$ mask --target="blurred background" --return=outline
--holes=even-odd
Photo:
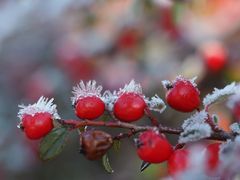
[[[55,98],[59,113],[62,118],[75,118],[70,100],[72,87],[81,80],[89,80],[94,79],[106,89],[113,90],[121,87],[132,79],[142,84],[145,94],[151,96],[156,93],[164,99],[165,91],[160,82],[165,79],[173,80],[177,75],[181,74],[189,78],[196,76],[202,96],[211,91],[214,86],[220,88],[232,81],[240,81],[240,1],[236,0],[99,0],[0,0],[0,6],[0,164],[0,180],[6,180],[47,180],[110,179],[118,180],[127,179],[137,180],[160,179],[166,175],[166,168],[165,164],[150,166],[143,174],[139,171],[141,163],[136,154],[132,140],[124,140],[119,152],[110,151],[109,158],[115,173],[110,175],[106,173],[100,162],[90,162],[78,153],[78,140],[77,133],[73,133],[63,153],[54,160],[47,162],[40,161],[38,154],[38,142],[27,140],[24,135],[16,126],[19,121],[17,117],[18,105],[22,103],[28,104],[34,102],[42,95]],[[155,114],[163,124],[178,127],[189,114],[180,113],[168,108],[163,114]],[[217,104],[211,110],[219,116],[221,127],[228,131],[229,123],[235,119],[230,110],[222,104]],[[169,136],[172,145],[176,144],[177,137],[173,135]],[[148,123],[144,118],[138,123],[143,124]]]

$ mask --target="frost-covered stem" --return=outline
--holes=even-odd
[[[157,119],[152,115],[150,110],[147,108],[145,110],[145,115],[150,119],[153,126],[159,126],[159,123]]]
[[[64,126],[68,126],[71,129],[76,129],[81,127],[90,126],[102,126],[114,128],[118,128],[129,129],[130,131],[131,132],[119,134],[119,136],[116,136],[116,139],[120,139],[122,138],[129,137],[137,133],[148,130],[156,130],[156,126],[141,126],[133,124],[117,121],[106,121],[108,122],[103,121],[99,121],[81,120],[65,120],[59,119],[58,122]],[[206,139],[212,140],[216,140],[225,141],[229,139],[233,139],[234,137],[234,135],[223,131],[219,131],[217,132],[213,132],[213,134],[209,137]],[[180,128],[173,128],[161,125],[159,125],[158,128],[161,133],[173,134],[178,135],[184,131]]]

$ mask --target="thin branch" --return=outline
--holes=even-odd
[[[119,139],[129,137],[137,133],[148,130],[154,130],[157,128],[162,133],[172,134],[179,135],[179,134],[184,131],[180,128],[171,128],[166,126],[160,125],[158,127],[146,126],[141,126],[133,124],[123,122],[119,121],[106,121],[108,122],[103,121],[99,121],[81,120],[65,120],[59,119],[58,122],[64,126],[68,126],[71,129],[75,129],[86,126],[102,126],[116,128],[122,128],[131,130],[127,133],[120,133],[119,135],[115,137],[115,139]],[[219,132],[213,132],[213,133],[210,137],[206,138],[210,140],[215,140],[226,141],[226,140],[234,138],[234,136],[233,134],[222,131],[217,131]]]

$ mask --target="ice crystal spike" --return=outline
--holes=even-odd
[[[203,99],[203,103],[205,107],[209,106],[214,103],[221,98],[227,96],[231,95],[236,93],[237,89],[235,85],[235,82],[232,83],[226,86],[222,89],[220,89],[214,88],[214,90],[211,94],[205,95],[207,96]]]
[[[118,94],[121,94],[127,92],[127,93],[129,92],[133,92],[137,94],[141,94],[140,95],[142,94],[142,89],[141,85],[136,83],[135,80],[131,80],[129,84],[125,84],[124,88],[120,88]]]
[[[178,81],[190,82],[194,87],[197,87],[197,84],[195,82],[197,78],[197,76],[193,77],[195,78],[189,79],[188,79],[182,76],[183,75],[178,75],[175,80],[171,82],[172,81],[167,80],[163,80],[162,83],[162,84],[164,87],[164,88],[168,89],[169,86],[174,84]]]
[[[32,115],[32,116],[36,114],[37,113],[46,112],[50,113],[53,117],[55,119],[60,119],[60,116],[59,116],[56,108],[58,107],[53,103],[54,99],[53,98],[49,99],[42,96],[41,96],[37,102],[33,104],[25,105],[19,105],[20,111],[19,109],[18,116],[21,120],[24,114]]]
[[[88,81],[85,85],[83,81],[80,81],[80,83],[73,87],[72,94],[73,92],[73,97],[71,97],[72,104],[74,105],[77,101],[78,100],[84,97],[92,96],[96,96],[100,98],[102,98],[101,94],[103,87],[99,85],[98,87],[95,80],[91,80],[93,81]]]

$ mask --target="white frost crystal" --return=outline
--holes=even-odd
[[[168,85],[176,83],[178,81],[182,81],[189,82],[195,87],[197,87],[197,84],[195,82],[197,78],[197,76],[191,79],[188,79],[182,76],[182,75],[178,75],[180,76],[177,76],[175,80],[171,82],[172,81],[167,80],[163,80],[162,83],[162,84],[164,87],[165,89]]]
[[[214,91],[210,94],[209,94],[203,99],[203,103],[205,107],[206,107],[214,103],[219,99],[222,97],[234,94],[235,92],[236,94],[237,87],[236,89],[235,82],[232,83],[226,86],[222,89],[220,89],[214,88]]]
[[[37,113],[42,113],[46,112],[50,113],[53,117],[55,119],[60,119],[60,116],[59,116],[56,108],[58,107],[54,104],[53,103],[54,99],[53,98],[49,100],[49,99],[42,96],[39,99],[36,103],[27,105],[28,106],[23,105],[19,105],[20,111],[19,109],[18,116],[21,120],[24,114],[26,114],[34,116]]]
[[[73,97],[71,97],[72,104],[74,105],[77,101],[78,100],[84,97],[95,96],[101,98],[102,98],[101,94],[102,88],[103,90],[102,86],[97,86],[96,81],[94,80],[92,81],[88,81],[85,85],[83,81],[79,81],[81,82],[77,85],[73,87],[73,89],[72,94],[73,92]]]
[[[179,139],[179,143],[184,143],[197,141],[204,138],[209,137],[210,137],[212,132],[211,128],[209,124],[205,123],[205,121],[208,117],[208,113],[205,111],[201,111],[196,113],[195,114],[186,120],[184,122],[182,126],[183,130],[184,130],[180,135]]]
[[[234,134],[235,133],[240,134],[240,124],[238,123],[234,123],[230,125],[230,128]]]

